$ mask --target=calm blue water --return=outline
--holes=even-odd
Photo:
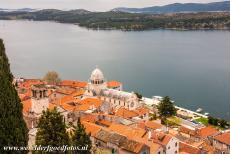
[[[48,70],[54,70],[58,72],[63,79],[69,79],[88,80],[91,72],[97,64],[101,68],[108,81],[114,79],[123,82],[124,88],[129,91],[136,91],[146,96],[151,97],[154,95],[169,96],[176,101],[176,104],[194,110],[200,107],[215,116],[224,118],[230,121],[230,31],[177,31],[161,30],[138,32],[106,31],[95,31],[68,24],[62,24],[50,22],[12,21],[0,21],[0,37],[4,39],[11,65],[11,68],[15,76],[30,78],[35,78],[42,77]]]

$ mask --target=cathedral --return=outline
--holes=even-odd
[[[138,108],[141,104],[138,97],[137,96],[134,92],[131,93],[123,91],[122,89],[122,85],[121,83],[117,86],[114,88],[108,87],[108,82],[106,81],[102,72],[99,68],[96,68],[96,69],[92,71],[90,78],[88,82],[87,89],[85,95],[86,96],[92,97],[96,97],[100,98],[103,102],[109,102],[111,107],[111,108],[116,109],[123,107],[129,110],[134,110]]]

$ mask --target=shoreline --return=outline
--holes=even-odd
[[[134,29],[128,29],[112,27],[104,28],[99,27],[97,28],[92,27],[88,26],[81,25],[81,23],[62,22],[61,21],[53,20],[42,20],[24,19],[1,19],[0,17],[0,21],[23,21],[40,22],[51,22],[63,24],[69,24],[78,26],[82,28],[84,28],[95,31],[103,30],[106,31],[114,31],[131,32],[142,32],[158,30],[163,30],[178,31],[182,32],[191,31],[230,31],[230,27],[216,28],[183,28],[161,28],[163,27],[156,28],[152,28]]]

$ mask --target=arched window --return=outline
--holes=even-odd
[[[46,97],[47,97],[46,90],[43,91],[43,96]]]
[[[40,98],[42,98],[42,91],[40,91]]]
[[[33,97],[36,98],[36,91],[34,89],[32,92]]]

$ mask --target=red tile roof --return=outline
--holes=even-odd
[[[56,107],[57,107],[55,104],[49,103],[48,109],[51,110],[52,110]]]
[[[222,134],[215,136],[214,139],[219,141],[225,144],[230,145],[230,133],[222,133]]]
[[[25,81],[19,84],[19,88],[27,88],[25,89],[31,88],[32,85],[38,85],[46,83],[45,82],[39,79],[25,79]]]
[[[205,127],[198,130],[198,136],[202,138],[206,138],[206,137],[214,135],[218,133],[219,131],[216,129],[210,126],[206,127]]]
[[[66,95],[69,95],[73,93],[74,92],[76,91],[74,90],[66,89],[60,88],[54,91],[54,92]]]
[[[101,126],[96,125],[96,124],[84,121],[82,121],[82,125],[83,124],[85,128],[87,133],[91,133],[91,136],[95,136],[101,129]]]
[[[136,110],[134,110],[139,116],[144,115],[149,113],[151,111],[147,108],[143,107],[141,107],[137,108]]]
[[[81,116],[81,120],[84,121],[94,123],[97,121],[97,115],[90,114],[86,114],[88,115]]]
[[[179,132],[182,133],[194,136],[195,134],[196,136],[197,131],[192,129],[187,128],[187,127],[182,126],[179,128]]]
[[[87,86],[87,82],[82,81],[70,80],[64,80],[60,82],[59,85],[62,86],[76,87],[83,88]]]
[[[138,115],[139,114],[135,112],[124,108],[119,108],[115,114],[117,116],[124,117],[122,118],[126,118],[129,119],[127,118],[137,117]]]
[[[162,124],[152,121],[146,121],[145,124],[146,127],[152,129],[160,129],[164,126]]]
[[[112,123],[109,128],[109,130],[111,130],[125,136],[130,137],[143,137],[146,133],[147,132],[143,129],[138,128],[134,128],[132,127],[119,124]]]
[[[182,152],[190,154],[200,154],[200,152],[199,148],[197,148],[188,144],[181,142],[179,144],[179,148],[180,154]]]
[[[27,100],[22,102],[23,106],[23,113],[26,114],[30,111],[32,106],[32,102],[31,99],[29,99]]]
[[[101,119],[103,120],[98,120],[96,123],[103,126],[108,127],[112,124],[110,121],[106,120]]]
[[[107,81],[107,86],[110,88],[116,88],[121,86],[121,83],[117,81],[109,81],[108,83]]]
[[[163,133],[165,132],[152,131],[152,135],[151,139],[152,139],[154,140],[152,141],[160,144],[164,144],[162,145],[166,146],[172,138],[172,136],[168,134]]]

